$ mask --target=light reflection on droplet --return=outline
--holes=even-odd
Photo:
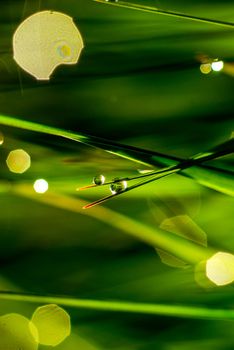
[[[207,260],[206,265],[206,274],[210,281],[219,286],[221,286],[229,284],[233,282],[234,280],[234,255],[229,253],[221,252],[217,252],[219,253],[214,254],[211,258]]]
[[[62,342],[70,335],[71,329],[70,316],[65,310],[58,306],[54,304],[50,304],[37,308],[32,317],[32,322],[36,327],[38,331],[39,337],[39,343],[43,345],[52,346],[56,346]]]
[[[127,189],[127,181],[124,180],[122,181],[117,178],[112,181],[116,181],[110,185],[110,190],[112,194],[116,194],[121,192]]]
[[[49,186],[47,181],[43,179],[39,179],[35,181],[33,186],[35,191],[38,193],[42,194],[46,192],[48,190]]]
[[[10,152],[7,158],[6,162],[8,167],[11,172],[21,174],[27,171],[30,167],[31,163],[31,159],[29,154],[25,151],[21,149],[17,149]]]
[[[100,186],[98,185],[103,185],[105,182],[105,176],[103,175],[97,175],[99,176],[95,176],[93,179],[93,182],[94,184]]]
[[[141,174],[147,174],[151,172],[154,172],[154,169],[138,169],[138,172]]]
[[[209,74],[212,70],[211,64],[209,63],[203,63],[200,65],[200,69],[201,73],[205,74]]]
[[[215,61],[213,62],[212,62],[211,66],[212,70],[218,72],[222,70],[224,66],[224,62],[222,61]]]

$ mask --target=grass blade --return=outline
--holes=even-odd
[[[6,300],[26,302],[41,304],[54,304],[81,309],[127,313],[133,313],[157,315],[197,319],[208,319],[215,320],[213,319],[226,320],[234,320],[234,310],[230,309],[214,309],[206,307],[185,306],[179,305],[154,304],[146,303],[137,303],[125,301],[111,301],[99,300],[81,299],[63,296],[45,296],[30,294],[6,292],[2,291],[0,294],[0,300]]]
[[[45,125],[11,117],[0,115],[0,124],[12,127],[14,127],[30,131],[42,133],[61,137],[81,143],[85,144],[89,146],[101,149],[109,153],[114,154],[120,157],[134,161],[141,164],[149,165],[157,161],[158,156],[158,163],[162,159],[166,159],[169,163],[170,159],[174,164],[178,164],[179,158],[166,156],[158,152],[154,152],[139,148],[125,145],[102,138],[88,135],[78,132],[73,132],[58,128]],[[154,156],[154,160],[151,158]]]
[[[141,182],[136,183],[136,184],[129,187],[122,191],[115,194],[113,194],[98,200],[94,202],[84,206],[83,209],[88,209],[93,207],[106,201],[122,194],[124,194],[132,190],[149,183],[153,182],[166,176],[168,176],[174,173],[179,171],[179,169],[177,168],[175,169],[163,171],[166,172],[160,175],[152,175],[151,173],[152,178],[145,180]],[[143,177],[147,176],[148,175],[143,175]]]
[[[226,171],[213,167],[201,165],[202,162],[221,156],[232,153],[234,150],[234,144],[233,139],[229,142],[221,145],[213,150],[204,153],[200,153],[193,158],[185,161],[175,157],[165,155],[160,153],[122,144],[105,139],[88,135],[81,133],[77,133],[57,128],[19,119],[0,115],[0,124],[8,126],[20,128],[26,130],[58,136],[85,144],[89,146],[101,149],[107,152],[138,163],[148,165],[155,167],[160,166],[172,167],[174,166],[184,168],[178,173],[192,178],[202,185],[229,195],[234,196],[234,187],[232,179],[234,174],[230,171]],[[195,167],[192,165],[196,165],[196,170]]]
[[[49,191],[42,196],[36,195],[31,185],[24,184],[13,185],[12,189],[13,193],[39,202],[76,213],[78,213],[92,217],[109,225],[116,228],[121,231],[134,238],[154,247],[158,247],[168,252],[185,261],[189,264],[194,265],[201,261],[206,260],[216,252],[215,249],[203,247],[196,243],[188,240],[187,239],[161,229],[155,226],[149,226],[139,221],[105,207],[97,206],[91,210],[83,210],[81,207],[88,203],[81,200]]]
[[[206,18],[198,17],[187,14],[157,8],[157,7],[146,6],[144,5],[138,4],[131,2],[120,1],[94,0],[94,1],[99,3],[111,5],[124,8],[136,10],[144,12],[153,13],[159,15],[163,15],[172,17],[177,18],[184,19],[192,21],[200,22],[224,27],[233,28],[234,24],[233,23],[219,20],[215,20]]]

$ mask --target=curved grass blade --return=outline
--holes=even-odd
[[[88,135],[81,133],[77,133],[57,128],[23,120],[6,116],[0,115],[0,124],[12,127],[16,127],[26,130],[43,133],[50,135],[58,136],[85,144],[89,146],[101,149],[107,152],[132,161],[154,167],[163,166],[170,167],[179,165],[183,169],[178,173],[194,179],[199,183],[205,186],[230,195],[234,197],[233,172],[223,170],[213,167],[209,167],[202,165],[202,162],[213,159],[223,155],[232,153],[234,150],[233,139],[228,142],[228,146],[226,150],[227,143],[220,145],[218,149],[201,154],[194,159],[192,158],[185,161],[179,158],[162,154],[158,152],[146,150],[144,149],[125,145],[105,139]],[[196,164],[196,169],[190,168],[190,167]],[[208,175],[212,173],[212,177]],[[222,147],[222,153],[220,150]]]
[[[132,313],[146,314],[185,318],[200,319],[208,319],[212,320],[216,319],[221,320],[234,320],[234,310],[230,309],[217,309],[205,307],[174,305],[160,304],[140,303],[124,301],[115,301],[117,300],[110,301],[100,300],[80,299],[72,297],[62,296],[55,296],[53,295],[49,296],[21,293],[1,291],[0,294],[0,300],[6,300],[26,302],[41,304],[54,304],[81,309],[111,312]]]
[[[200,153],[187,160],[179,162],[178,165],[172,166],[158,171],[152,172],[134,177],[129,178],[127,177],[118,180],[133,180],[146,177],[150,177],[150,180],[145,180],[127,188],[125,190],[115,194],[107,196],[89,204],[83,207],[83,209],[87,209],[91,208],[96,205],[100,204],[117,196],[118,195],[122,194],[146,184],[177,172],[177,173],[184,169],[193,168],[188,173],[193,174],[196,172],[196,168],[194,172],[193,169],[194,165],[198,164],[202,161],[203,162],[217,158],[227,154],[232,153],[234,146],[234,140],[232,139],[222,144],[215,147],[208,152],[204,153]],[[225,181],[227,185],[224,193],[231,195],[233,195],[233,183],[232,178],[234,174],[230,173],[230,181],[227,180],[226,176]],[[219,182],[216,183],[223,171],[218,172],[215,168],[216,176],[212,173],[211,177],[214,177],[213,188],[219,190],[220,188]],[[202,169],[203,176],[199,180],[201,184],[207,184],[207,178],[206,170]],[[92,185],[81,188],[82,190],[94,187],[96,187]],[[112,181],[101,185],[108,185],[116,181]],[[166,175],[158,176],[158,174],[168,172]],[[224,172],[228,175],[228,170]],[[210,178],[209,174],[208,178]]]
[[[214,147],[207,152],[202,152],[195,155],[188,160],[189,163],[190,159],[192,161],[192,165],[195,165],[195,163],[206,162],[210,160],[216,159],[233,153],[234,151],[234,138],[231,138],[231,139],[225,142]]]
[[[211,256],[216,253],[216,250],[210,247],[208,248],[200,246],[196,243],[174,234],[161,229],[159,227],[147,225],[137,220],[112,210],[103,206],[98,206],[91,210],[81,210],[85,203],[83,200],[67,196],[62,194],[49,191],[41,196],[36,195],[31,185],[23,184],[14,184],[11,189],[13,194],[26,198],[51,206],[72,212],[88,216],[103,222],[138,240],[139,240],[155,248],[156,247],[166,251],[171,254],[183,260],[192,265],[195,265],[201,261],[206,260]]]
[[[45,125],[11,117],[0,115],[0,124],[12,127],[14,127],[30,131],[42,133],[50,135],[58,136],[78,142],[97,148],[104,150],[109,153],[116,154],[116,155],[136,162],[154,166],[160,166],[164,164],[168,166],[175,166],[183,162],[185,167],[188,165],[190,166],[192,160],[196,161],[196,163],[201,163],[208,160],[216,158],[219,156],[229,154],[234,152],[234,139],[233,139],[218,146],[216,146],[214,150],[209,151],[209,156],[207,153],[200,153],[191,158],[188,163],[188,160],[185,161],[177,157],[165,155],[159,152],[151,151],[137,147],[126,145],[99,137],[97,137],[78,132],[73,132],[58,128]],[[222,147],[222,153],[219,151]]]
[[[196,167],[192,166],[183,171],[183,175],[196,179],[197,182],[202,185],[222,193],[232,196],[234,196],[234,173],[226,170],[224,171],[220,169],[212,169],[211,167],[207,167],[207,169],[203,167]],[[180,174],[181,170],[179,167],[173,167],[173,170],[167,172],[161,176],[155,175],[151,178],[149,180],[145,180],[129,187],[121,192],[111,195],[107,196],[89,204],[84,206],[83,209],[89,209],[108,200],[137,188],[160,179],[166,176],[172,175],[172,174],[176,173]]]
[[[151,151],[136,147],[122,144],[106,139],[84,134],[86,133],[73,132],[66,130],[37,123],[32,122],[20,119],[7,116],[0,115],[0,124],[12,127],[14,127],[30,131],[42,133],[61,137],[81,143],[82,143],[95,148],[101,149],[109,153],[114,154],[118,156],[141,164],[148,165],[156,165],[160,163],[162,159],[173,162],[175,166],[180,160],[179,158],[168,156],[155,151]],[[158,156],[158,163],[156,162]]]
[[[234,195],[234,172],[213,167],[209,166],[194,166],[187,169],[183,170],[183,175],[190,177],[188,178],[193,178],[197,182],[203,186],[207,187],[214,190],[225,194],[233,197]]]
[[[192,175],[196,177],[196,172],[197,166],[194,170],[194,166],[198,163],[214,159],[233,152],[234,144],[234,140],[232,139],[222,144],[215,147],[211,150],[209,152],[196,154],[196,155],[186,161],[182,161],[177,165],[162,169],[163,170],[156,171],[130,178],[126,177],[118,180],[133,180],[142,178],[146,177],[150,177],[150,180],[145,180],[127,188],[125,190],[115,194],[107,196],[91,203],[83,207],[83,209],[87,209],[91,208],[96,205],[100,204],[117,196],[144,185],[157,180],[161,178],[172,174],[181,172],[184,168],[185,174]],[[232,196],[234,195],[234,190],[233,173],[226,170],[215,169],[208,167],[209,170],[202,168],[201,172],[202,176],[199,176],[198,182],[208,187],[210,182],[210,178],[213,178],[212,188],[225,193]],[[225,178],[223,181],[227,185],[223,188],[220,184],[220,176],[221,178],[224,172],[225,174]],[[94,187],[97,187],[92,185],[81,188],[82,190]],[[108,185],[116,181],[111,181],[100,186]],[[160,176],[157,175],[161,173],[168,173]]]
[[[200,22],[209,24],[216,25],[228,28],[234,28],[234,24],[233,23],[224,21],[198,17],[192,15],[161,9],[155,7],[138,4],[132,2],[122,1],[117,0],[117,1],[111,0],[113,1],[103,0],[94,0],[94,1],[99,3],[111,5],[124,8],[136,10],[144,12],[153,13],[155,14],[168,16],[176,18],[184,19],[192,21]]]

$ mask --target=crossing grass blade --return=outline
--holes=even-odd
[[[180,168],[179,174],[192,178],[202,185],[220,192],[233,196],[234,194],[234,187],[232,179],[234,172],[221,169],[215,167],[205,166],[202,163],[209,160],[229,154],[233,153],[234,149],[234,143],[233,139],[218,146],[213,150],[196,155],[188,160],[183,160],[179,158],[166,155],[160,153],[122,144],[98,137],[87,135],[83,133],[70,131],[41,124],[6,116],[0,115],[0,124],[12,127],[20,128],[25,130],[58,136],[88,145],[89,146],[101,149],[107,152],[132,161],[154,167],[163,166],[170,167],[176,167]]]

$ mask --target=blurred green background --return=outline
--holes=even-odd
[[[102,5],[89,0],[29,1],[12,0],[0,4],[0,113],[40,123],[98,136],[184,158],[208,149],[230,138],[233,131],[233,98],[234,78],[224,72],[213,72],[207,75],[201,74],[197,57],[202,54],[230,63],[234,61],[234,30],[217,26]],[[80,200],[93,201],[106,194],[108,190],[92,190],[77,194],[76,187],[90,184],[94,175],[103,173],[110,179],[119,176],[136,175],[139,165],[95,149],[59,138],[0,126],[5,139],[0,151],[0,267],[0,289],[45,294],[57,294],[105,300],[115,299],[143,302],[234,308],[233,286],[203,289],[194,281],[194,268],[174,269],[163,264],[153,248],[128,236],[108,221],[108,217],[94,217],[87,211],[82,211]],[[234,348],[233,322],[213,320],[209,321],[76,310],[67,308],[72,320],[72,336],[57,349],[106,350],[194,350],[230,350]],[[208,245],[218,250],[234,252],[233,198],[198,185],[192,180],[176,174],[106,203],[106,207],[153,227],[158,227],[163,217],[169,215],[188,215],[207,233]],[[12,35],[22,20],[37,11],[46,9],[60,11],[72,16],[84,39],[85,48],[78,64],[74,66],[59,66],[49,82],[38,82],[19,68],[13,60]],[[141,3],[213,19],[234,22],[234,5],[232,1],[142,1]],[[21,147],[31,155],[32,166],[24,175],[9,173],[6,163],[8,152]],[[56,193],[58,200],[48,203],[36,195],[17,194],[15,188],[21,184],[31,186],[37,178],[47,179],[52,193]],[[29,317],[37,305],[0,301],[0,314],[19,312]],[[216,166],[233,168],[233,156],[211,162]],[[77,209],[67,207],[65,198],[77,199]]]

